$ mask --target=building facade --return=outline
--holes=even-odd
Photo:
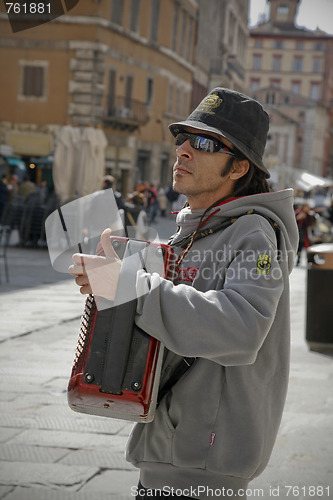
[[[196,42],[195,49],[192,107],[196,106],[209,89],[219,86],[230,88],[240,91],[246,91],[246,67],[247,47],[249,35],[248,20],[249,0],[198,0],[199,5]]]
[[[10,147],[28,163],[31,157],[45,156],[54,151],[58,131],[66,124],[81,128],[92,126],[102,128],[107,139],[105,172],[115,175],[123,192],[132,189],[136,181],[148,180],[158,184],[170,184],[174,150],[173,141],[168,129],[168,123],[184,118],[188,114],[191,103],[195,38],[198,12],[198,0],[103,0],[99,2],[91,0],[80,2],[71,11],[49,23],[13,34],[6,14],[0,14],[0,58],[2,70],[0,77],[0,109],[0,143]]]
[[[311,31],[295,25],[295,19],[300,0],[269,0],[270,8],[270,18],[250,31],[247,82],[250,93],[260,95],[263,104],[277,109],[289,119],[294,120],[303,128],[303,132],[295,134],[294,155],[293,165],[288,168],[303,168],[317,174],[327,176],[333,174],[331,129],[332,125],[332,110],[331,101],[333,97],[333,63],[332,55],[333,45],[333,37],[319,30]],[[315,145],[313,137],[308,137],[307,130],[311,130],[316,138]],[[300,142],[304,153],[300,154]]]

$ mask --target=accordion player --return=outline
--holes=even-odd
[[[147,423],[153,420],[156,406],[163,355],[163,347],[160,342],[147,334],[135,324],[136,298],[114,304],[107,303],[104,299],[90,295],[86,299],[84,312],[82,316],[78,341],[67,393],[70,408],[76,412]],[[114,249],[122,260],[122,268],[119,281],[124,290],[129,287],[123,268],[132,256],[139,256],[127,271],[127,278],[130,274],[134,280],[138,269],[143,268],[150,272],[156,272],[171,280],[174,256],[172,247],[168,245],[112,236],[111,241]]]

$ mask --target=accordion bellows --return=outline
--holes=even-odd
[[[78,412],[140,422],[149,422],[153,420],[156,406],[163,355],[163,348],[160,342],[150,336],[135,324],[136,298],[110,307],[98,307],[99,299],[90,294],[86,299],[72,371],[68,386],[68,402],[71,409]],[[171,246],[159,244],[113,237],[112,241],[119,255],[123,260],[122,268],[126,261],[125,257],[140,251],[140,267],[152,272],[159,270],[163,277],[169,278],[173,260],[173,252]],[[162,258],[162,270],[158,260]],[[136,272],[131,267],[131,272]]]

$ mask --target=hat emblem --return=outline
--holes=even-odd
[[[198,111],[202,111],[207,112],[213,114],[215,114],[216,109],[219,108],[223,101],[222,98],[220,98],[218,94],[213,93],[204,98],[197,108]]]

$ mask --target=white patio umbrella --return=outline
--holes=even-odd
[[[104,172],[105,162],[105,149],[107,145],[106,137],[103,130],[90,127],[85,127],[82,131],[80,138],[79,145],[80,150],[79,157],[79,162],[77,182],[77,192],[79,196],[85,196],[101,189]]]
[[[79,134],[79,130],[69,125],[66,125],[60,129],[56,139],[56,143],[52,173],[56,194],[59,196],[61,203],[74,198],[76,193],[75,179],[76,175],[76,165],[75,144]]]

